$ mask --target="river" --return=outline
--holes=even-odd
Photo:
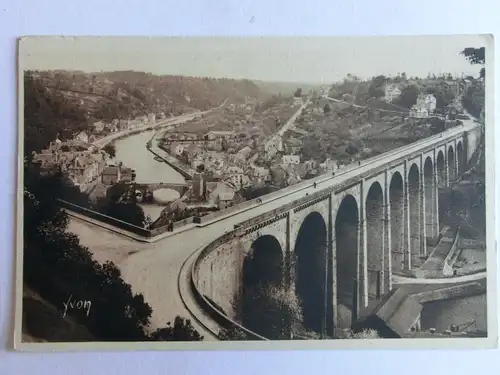
[[[452,300],[437,301],[424,304],[424,306],[421,317],[422,321],[422,327],[425,331],[430,328],[435,328],[437,332],[442,332],[450,328],[451,324],[460,325],[465,325],[468,323],[475,322],[466,331],[472,331],[477,330],[487,332],[487,301],[486,294]]]
[[[114,142],[116,149],[116,160],[122,162],[124,166],[134,169],[136,172],[136,183],[184,183],[185,179],[182,175],[165,163],[154,160],[154,155],[147,150],[146,145],[153,135],[154,131],[145,131],[116,141]]]
[[[114,142],[116,150],[116,160],[122,162],[124,166],[131,168],[136,171],[136,183],[185,183],[185,178],[166,163],[154,160],[154,155],[147,150],[146,145],[153,135],[155,131],[147,131],[129,136],[118,140]],[[139,204],[143,209],[145,214],[150,216],[154,220],[159,216],[164,207],[164,205],[152,204]]]

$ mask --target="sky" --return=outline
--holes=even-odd
[[[405,72],[409,76],[425,76],[429,73],[442,73],[463,74],[477,76],[480,68],[469,64],[459,52],[465,48],[487,46],[486,36],[474,35],[450,36],[346,37],[259,37],[248,38],[230,37],[205,38],[89,37],[32,37],[21,40],[19,51],[21,69],[46,70],[61,69],[91,72],[122,70],[142,71],[160,75],[169,74],[196,76],[239,78],[278,82],[294,82],[326,84],[341,80],[349,73],[364,78],[369,78],[380,74],[395,75],[399,72]]]

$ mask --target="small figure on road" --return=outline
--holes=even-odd
[[[313,184],[314,189],[315,187],[316,189],[317,184],[315,181]]]

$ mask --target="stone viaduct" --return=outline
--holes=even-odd
[[[439,190],[453,184],[465,168],[479,144],[481,126],[473,121],[463,125],[380,156],[384,161],[374,168],[369,166],[357,168],[355,178],[344,179],[325,187],[320,187],[298,200],[236,226],[234,231],[226,234],[202,250],[193,268],[194,287],[199,294],[214,302],[230,318],[234,318],[233,298],[245,287],[261,283],[290,285],[303,303],[303,323],[308,329],[319,332],[332,332],[336,328],[349,327],[352,319],[358,318],[360,310],[392,289],[392,274],[418,266],[426,256],[428,244],[439,236],[440,226]]]

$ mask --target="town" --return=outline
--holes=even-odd
[[[312,83],[294,81],[282,82],[124,71],[24,70],[24,194],[23,335],[30,341],[93,341],[327,340],[334,339],[487,337],[488,331],[486,315],[485,86],[483,47],[447,52],[462,68],[449,73],[437,66],[429,66],[430,73],[374,71],[362,77],[343,70],[341,78]],[[60,325],[42,319],[59,315],[66,315]]]
[[[130,188],[121,199],[137,202],[153,202],[164,207],[160,210],[145,206],[147,220],[133,222],[148,228],[171,227],[174,222],[224,209],[250,199],[257,199],[261,196],[328,172],[334,173],[338,169],[458,124],[463,116],[462,94],[478,83],[473,77],[455,79],[448,75],[409,79],[403,74],[393,78],[380,76],[368,82],[352,76],[333,86],[307,90],[298,89],[290,96],[274,95],[261,103],[254,97],[245,96],[240,103],[228,103],[212,112],[201,114],[199,109],[192,111],[192,117],[175,125],[161,127],[175,116],[172,112],[167,117],[158,104],[158,112],[149,112],[136,117],[97,119],[89,127],[63,141],[57,138],[34,156],[33,163],[39,167],[42,174],[60,172],[92,202],[106,198],[108,189],[117,184],[127,184]],[[165,188],[163,193],[137,189],[136,182],[137,171],[116,158],[115,144],[106,142],[106,138],[120,139],[120,135],[142,130],[155,132],[148,144],[150,150],[152,140],[163,153],[155,156],[155,162],[173,164],[187,177],[186,186],[181,196],[166,186],[173,181],[164,180]],[[88,84],[94,94],[99,90],[100,83],[94,79]],[[127,221],[126,214],[116,218]],[[32,78],[40,77],[40,73],[35,73]],[[103,85],[111,83],[105,78]]]

